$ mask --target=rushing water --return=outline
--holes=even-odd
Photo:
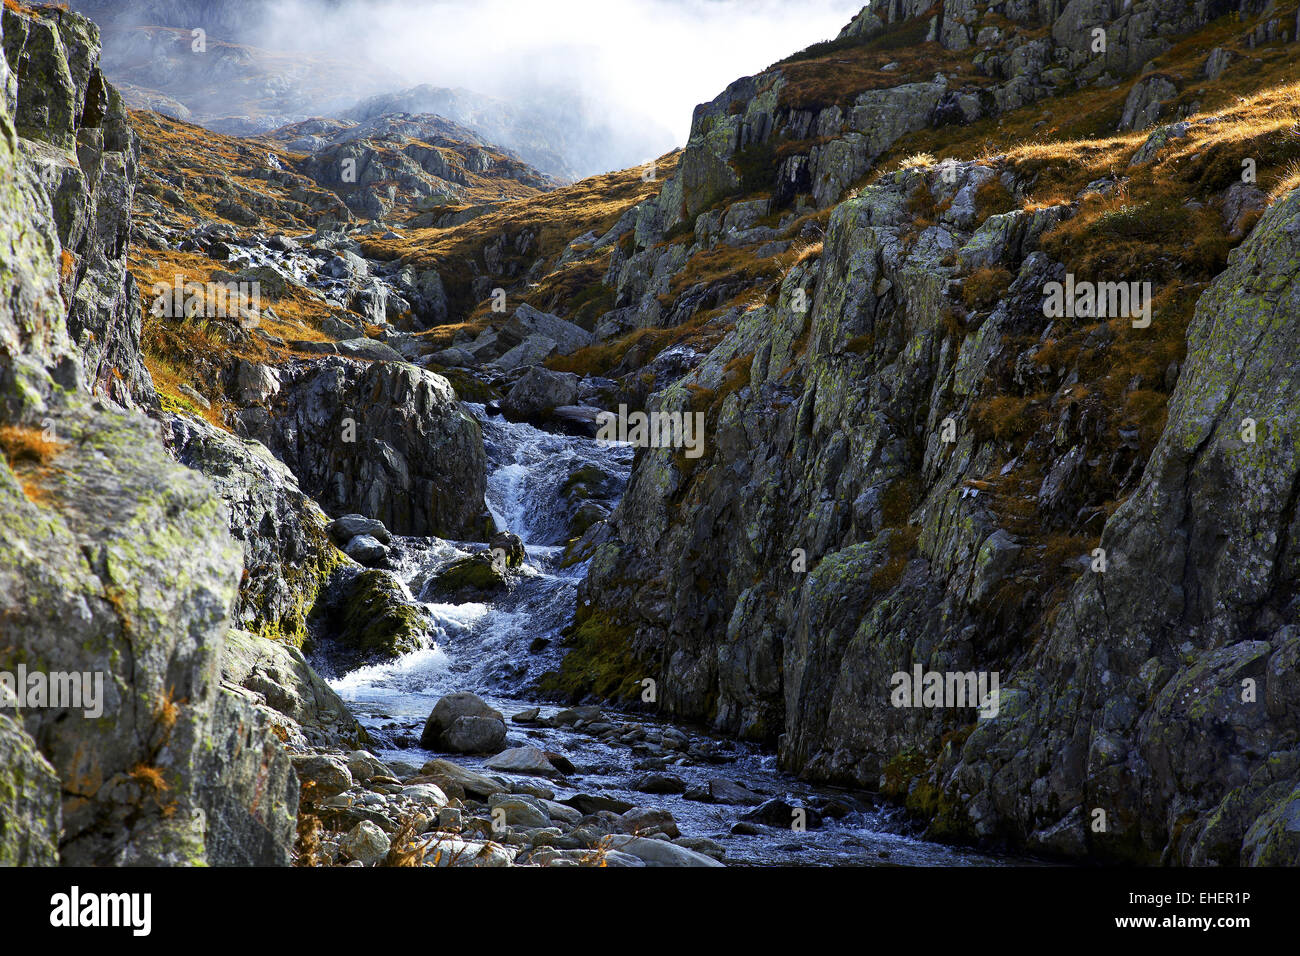
[[[561,569],[558,564],[567,525],[562,498],[563,485],[576,468],[594,464],[624,487],[631,470],[631,449],[547,432],[487,415],[481,407],[471,406],[481,420],[488,456],[488,504],[499,526],[521,535],[529,558],[520,582],[491,603],[426,604],[436,623],[436,645],[390,663],[356,669],[332,683],[377,740],[380,758],[418,765],[436,755],[407,744],[417,736],[435,702],[445,694],[469,689],[508,716],[537,705],[545,717],[561,709],[528,699],[529,687],[541,674],[559,665],[559,634],[572,618],[577,588],[586,566]],[[757,747],[721,738],[695,728],[685,728],[710,759],[696,763],[667,754],[649,762],[625,745],[608,743],[573,729],[510,725],[509,745],[527,743],[566,755],[579,771],[565,780],[546,783],[561,799],[580,792],[602,794],[671,811],[683,835],[716,839],[726,846],[728,862],[757,864],[992,865],[1007,862],[908,837],[896,810],[857,798],[857,811],[804,832],[763,826],[753,835],[731,834],[731,828],[750,807],[699,802],[672,795],[636,793],[628,785],[648,767],[677,776],[692,787],[720,777],[797,806],[838,792],[830,788],[811,786],[776,769],[776,755]],[[476,547],[432,539],[395,539],[400,574],[417,596],[432,572]],[[619,714],[606,708],[612,721],[667,726],[643,715]],[[485,758],[451,755],[456,762],[480,770]]]

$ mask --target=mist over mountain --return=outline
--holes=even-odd
[[[231,134],[254,134],[316,115],[338,115],[367,98],[401,95],[407,104],[461,123],[548,173],[568,179],[635,165],[685,142],[693,109],[738,75],[756,72],[795,48],[832,36],[859,6],[843,0],[684,3],[680,0],[570,0],[521,8],[501,2],[386,0],[374,4],[349,0],[74,0],[72,6],[104,26],[106,71],[136,106],[151,106]],[[192,30],[205,30],[206,55],[194,55]]]

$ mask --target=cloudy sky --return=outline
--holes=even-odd
[[[754,72],[814,42],[834,37],[861,7],[863,0],[362,0],[306,11],[316,0],[290,0],[279,5],[277,41],[359,58],[398,71],[411,82],[463,87],[515,99],[543,86],[564,86],[609,109],[614,123],[655,125],[678,143],[685,142],[693,106],[716,95],[732,80]]]

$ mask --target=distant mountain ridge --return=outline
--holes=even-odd
[[[358,68],[357,61],[323,53],[278,50],[267,47],[274,0],[251,0],[237,4],[221,0],[148,0],[126,3],[114,0],[73,0],[72,8],[96,20],[104,35],[103,68],[133,108],[153,109],[227,135],[256,136],[319,116],[366,120],[388,113],[436,114],[475,131],[484,141],[517,153],[522,160],[549,175],[568,180],[633,165],[661,151],[662,143],[649,143],[655,136],[622,132],[596,115],[597,111],[580,96],[560,90],[539,90],[526,101],[513,101],[467,89],[424,84],[413,86],[397,72],[379,67]],[[192,30],[203,29],[204,55],[194,56]]]

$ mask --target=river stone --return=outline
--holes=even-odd
[[[559,711],[549,719],[550,725],[558,727],[571,725],[580,721],[593,722],[599,720],[603,714],[600,707],[596,705],[586,705],[578,707],[566,709]]]
[[[617,814],[622,814],[632,809],[634,805],[629,802],[618,798],[602,795],[584,794],[580,793],[560,801],[575,808],[585,815],[595,814],[602,811]]]
[[[773,799],[744,814],[741,819],[753,822],[759,822],[770,826],[789,828],[796,822],[795,807],[781,799]],[[823,816],[813,808],[802,808],[804,812],[804,821],[808,830],[820,827]]]
[[[525,745],[503,751],[485,762],[484,766],[490,769],[511,773],[528,774],[547,776],[559,776],[559,771],[555,768],[542,750],[529,745]]]
[[[393,771],[384,763],[367,750],[355,750],[347,755],[347,765],[354,781],[364,783],[375,777],[394,777]]]
[[[356,514],[348,514],[337,518],[328,525],[327,529],[331,537],[337,542],[345,544],[360,535],[369,535],[384,544],[390,544],[393,537],[381,521]]]
[[[353,779],[347,765],[341,757],[333,755],[302,754],[294,756],[293,763],[304,792],[304,798],[316,802],[330,798],[349,790],[353,785]]]
[[[711,857],[664,840],[649,839],[642,837],[633,837],[625,841],[615,841],[614,848],[620,852],[635,856],[644,861],[647,866],[701,867],[721,867],[725,865]]]
[[[401,797],[424,806],[439,809],[447,806],[449,797],[436,785],[426,783],[404,787],[401,791]]]
[[[557,802],[552,799],[540,799],[540,803],[552,820],[558,820],[570,824],[577,824],[585,816],[582,812],[568,805]]]
[[[648,773],[633,779],[629,785],[630,789],[645,793],[656,794],[680,794],[685,792],[687,783],[681,778],[670,774]]]
[[[666,809],[655,807],[633,807],[618,818],[617,825],[621,832],[648,836],[661,833],[672,840],[681,835],[672,814]]]
[[[541,419],[558,406],[572,405],[577,399],[579,379],[575,374],[555,371],[539,366],[533,366],[513,386],[502,402],[503,411],[512,419],[531,420]]]
[[[375,822],[363,821],[358,824],[340,840],[339,847],[344,854],[366,865],[374,865],[386,857],[391,847],[391,842],[387,834]]]
[[[451,761],[443,759],[436,759],[426,762],[421,769],[421,774],[432,776],[444,776],[463,788],[466,793],[482,799],[509,789],[500,781],[468,769]]]
[[[456,717],[443,732],[441,738],[442,744],[446,749],[459,753],[495,753],[504,746],[506,732],[504,722],[494,717]]]
[[[344,550],[349,557],[361,564],[367,566],[373,566],[383,561],[388,556],[388,549],[375,538],[365,534],[356,536],[349,541]]]
[[[713,802],[725,804],[759,805],[764,801],[763,797],[732,781],[720,778],[716,778],[708,781],[710,796]]]
[[[492,811],[500,810],[505,814],[505,824],[526,828],[542,828],[550,826],[551,818],[542,802],[537,798],[522,794],[498,794],[491,797],[487,804]],[[494,819],[500,816],[494,813]]]
[[[493,752],[504,743],[506,729],[503,715],[473,693],[461,692],[442,697],[435,705],[426,721],[420,740],[421,746],[427,749],[447,749],[456,752]]]
[[[441,867],[501,867],[512,866],[518,849],[493,842],[464,840],[459,838],[437,834],[427,839],[426,865]]]

